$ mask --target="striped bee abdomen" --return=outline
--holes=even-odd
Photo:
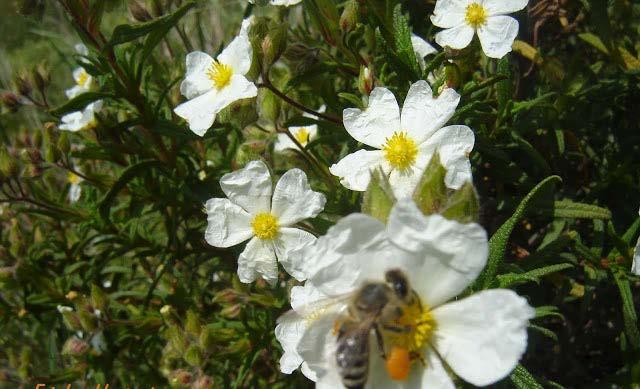
[[[369,363],[369,338],[370,326],[362,326],[352,322],[348,322],[341,325],[337,341],[336,360],[339,372],[341,376],[343,385],[349,389],[359,389],[364,388],[367,380]]]

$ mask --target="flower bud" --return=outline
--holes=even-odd
[[[196,336],[200,335],[201,328],[201,324],[199,319],[197,315],[194,311],[190,310],[186,313],[185,327],[185,331],[190,334]]]
[[[387,219],[396,200],[387,177],[382,170],[379,169],[371,173],[371,179],[367,189],[363,197],[362,212],[371,215],[386,224]]]
[[[106,311],[109,304],[109,299],[108,295],[97,286],[94,283],[91,287],[91,305],[96,309],[102,311]]]
[[[214,381],[213,378],[207,375],[201,375],[193,385],[192,388],[195,389],[209,389],[213,388]]]
[[[86,342],[74,336],[67,340],[63,346],[62,353],[64,355],[68,355],[74,357],[79,357],[84,355],[90,350],[90,345]]]
[[[232,303],[236,302],[241,293],[231,288],[226,288],[214,294],[213,303]]]
[[[34,67],[32,71],[32,78],[36,87],[40,92],[44,94],[45,89],[50,82],[50,74],[43,65],[39,65]]]
[[[129,6],[129,10],[134,19],[139,22],[144,22],[148,21],[152,19],[152,17],[147,9],[142,5],[138,2],[134,0],[135,1],[130,1]]]
[[[224,308],[220,311],[220,315],[226,318],[231,319],[238,317],[238,316],[242,310],[242,306],[239,304],[234,304]]]
[[[186,370],[182,369],[174,370],[170,375],[170,381],[172,385],[176,385],[180,387],[188,385],[192,382],[193,378],[192,374]]]
[[[66,154],[70,151],[70,144],[69,137],[67,133],[68,132],[62,132],[58,138],[57,147],[59,151]]]
[[[345,6],[339,21],[340,27],[343,33],[347,33],[351,31],[355,28],[358,21],[359,5],[358,0],[349,0],[345,5]]]
[[[4,148],[0,148],[0,173],[5,177],[9,178],[13,177],[17,177],[19,173],[19,166],[17,160],[12,156],[11,156],[6,147],[2,147]]]
[[[45,154],[45,159],[47,162],[54,163],[60,159],[61,155],[60,151],[55,143],[49,143],[46,145]]]
[[[187,350],[184,355],[184,359],[189,365],[194,367],[198,367],[202,365],[203,359],[202,353],[197,344],[192,344]]]
[[[358,88],[360,92],[364,95],[369,95],[374,87],[374,78],[372,69],[369,67],[361,66],[359,75],[358,80]]]
[[[216,329],[206,326],[204,326],[200,334],[198,341],[200,347],[205,351],[211,349],[216,343],[215,335]]]
[[[168,316],[170,315],[172,311],[172,307],[169,305],[164,305],[160,310],[160,314],[163,316]]]
[[[457,190],[448,198],[447,203],[442,213],[443,216],[449,219],[457,221],[461,223],[466,223],[477,222],[479,219],[479,202],[478,195],[472,183],[467,181],[461,188]]]
[[[19,94],[23,96],[27,96],[31,95],[33,88],[31,81],[24,75],[20,75],[15,78],[15,83],[17,91],[18,89]]]
[[[267,34],[263,39],[261,44],[264,57],[264,64],[266,68],[278,60],[286,48],[286,44],[288,25],[284,23],[270,29]]]
[[[97,317],[93,313],[85,309],[81,309],[78,313],[79,320],[82,327],[86,332],[92,332],[97,329],[98,323]]]
[[[18,98],[14,93],[10,92],[5,92],[0,95],[3,104],[9,111],[13,112],[17,112],[22,104],[20,102]]]
[[[438,213],[445,204],[447,197],[447,189],[444,180],[446,174],[446,170],[440,162],[439,153],[434,153],[429,164],[425,170],[413,194],[413,199],[418,207],[426,215]]]

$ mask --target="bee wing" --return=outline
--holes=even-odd
[[[306,319],[317,317],[330,313],[342,313],[347,307],[349,300],[353,298],[354,292],[351,292],[341,295],[329,297],[314,301],[295,308],[296,313]]]

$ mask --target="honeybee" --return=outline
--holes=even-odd
[[[393,362],[397,359],[394,351],[393,358],[387,359],[384,342],[384,333],[389,332],[399,334],[408,332],[413,329],[397,324],[397,320],[403,315],[404,307],[414,304],[418,301],[414,291],[410,287],[408,279],[403,272],[397,269],[385,272],[385,282],[367,282],[357,291],[352,296],[348,310],[348,314],[336,322],[337,330],[337,340],[336,361],[343,385],[349,389],[357,389],[364,388],[368,378],[370,350],[370,332],[374,332],[381,356],[386,362]],[[407,357],[404,369],[408,371],[409,361]]]

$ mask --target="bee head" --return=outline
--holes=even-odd
[[[409,294],[410,289],[409,282],[407,278],[401,270],[397,269],[393,269],[386,272],[385,277],[386,282],[387,282],[399,298],[405,299]]]

